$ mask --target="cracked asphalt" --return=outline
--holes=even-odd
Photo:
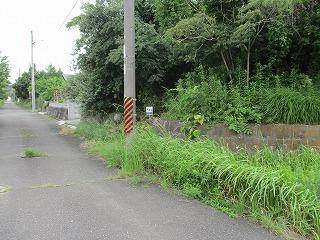
[[[215,210],[196,201],[181,197],[165,191],[157,186],[131,186],[126,179],[117,178],[117,169],[107,169],[103,161],[86,153],[80,146],[81,142],[76,137],[60,135],[55,121],[41,115],[23,110],[11,103],[6,103],[0,112],[0,185],[8,190],[0,194],[0,240],[96,240],[100,239],[119,240],[125,239],[136,240],[192,240],[272,240],[281,239],[263,228],[242,218],[234,219],[219,211]],[[25,147],[32,147],[46,152],[49,156],[31,159],[20,158]]]

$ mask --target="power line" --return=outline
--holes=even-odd
[[[74,9],[79,1],[80,0],[76,0],[73,6],[64,20],[60,26],[59,29],[60,31],[61,28],[65,23]]]

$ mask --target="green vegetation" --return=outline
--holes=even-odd
[[[54,66],[49,65],[45,71],[35,71],[36,93],[37,103],[37,107],[41,108],[45,101],[59,101],[63,99],[64,95],[65,80],[63,78],[61,70],[56,70]],[[25,72],[18,78],[13,86],[15,93],[16,98],[19,98],[23,102],[28,101],[29,97],[30,97],[29,93],[31,92],[31,67],[28,72]]]
[[[215,0],[201,1],[179,0],[137,0],[135,9],[136,17],[136,56],[137,100],[138,114],[144,112],[145,107],[152,105],[157,115],[186,122],[185,132],[192,137],[198,136],[197,125],[209,122],[226,124],[233,130],[250,134],[249,123],[284,123],[319,124],[320,80],[320,2],[315,0],[294,1],[290,0],[279,1],[273,0]],[[122,111],[123,95],[123,11],[122,0],[109,1],[101,0],[94,3],[83,3],[81,14],[73,19],[66,25],[70,28],[79,28],[80,36],[75,47],[76,65],[80,74],[66,82],[61,77],[61,71],[50,66],[44,71],[36,71],[36,93],[41,106],[44,101],[59,101],[67,98],[81,103],[84,116],[104,120],[110,113]],[[18,78],[14,86],[17,98],[28,99],[30,88],[30,70]]]
[[[3,107],[4,103],[4,100],[0,100],[0,108]]]
[[[77,129],[76,133],[94,142],[89,144],[90,150],[105,158],[109,165],[120,167],[122,174],[131,176],[144,175],[157,175],[164,185],[168,185],[176,188],[191,197],[195,198],[235,216],[240,215],[247,215],[266,224],[275,230],[282,231],[290,230],[309,237],[319,238],[320,230],[320,177],[318,173],[320,166],[320,153],[315,150],[303,148],[295,152],[274,152],[268,149],[252,154],[245,153],[235,154],[211,141],[204,138],[194,141],[176,139],[166,135],[160,137],[148,126],[140,125],[132,139],[130,145],[125,147],[123,134],[119,127],[107,124],[88,123],[82,122]]]
[[[157,115],[186,122],[186,131],[192,136],[197,136],[196,125],[208,122],[224,123],[237,132],[251,133],[247,123],[288,123],[319,124],[319,103],[320,65],[318,56],[320,52],[320,19],[320,2],[313,0],[298,1],[230,0],[207,1],[163,0],[136,0],[136,49],[137,101],[138,113],[143,111],[145,106],[154,105]],[[84,115],[104,119],[109,113],[121,110],[123,98],[123,14],[121,1],[110,2],[105,0],[94,3],[84,3],[82,14],[68,22],[68,28],[79,28],[81,35],[76,45],[77,63],[80,74],[66,85],[69,98],[81,102]],[[194,122],[195,118],[202,119],[198,124]]]
[[[1,102],[7,98],[8,94],[7,88],[9,84],[9,71],[10,73],[9,65],[7,57],[1,55],[1,51],[0,53],[0,104],[1,106]]]
[[[190,125],[190,120],[193,120],[197,116],[201,116],[203,120],[199,122],[201,126],[206,122],[222,122],[226,124],[232,129],[238,132],[243,132],[250,133],[250,129],[246,125],[251,122],[260,123],[263,115],[259,110],[257,102],[259,94],[257,90],[253,88],[247,88],[241,89],[237,87],[230,89],[223,85],[219,77],[211,72],[207,72],[201,67],[198,72],[189,73],[186,78],[180,80],[176,88],[171,90],[170,91],[165,106],[168,111],[164,115],[165,118],[182,120],[187,122],[187,125]],[[191,125],[198,125],[193,123],[191,121]]]
[[[266,121],[269,122],[293,123],[310,124],[320,124],[320,98],[319,91],[313,90],[309,90],[299,91],[287,88],[279,88],[277,89],[271,89],[267,91],[261,95],[260,106],[261,112],[263,112]]]
[[[63,92],[65,84],[65,81],[62,76],[52,76],[40,78],[36,83],[36,92],[39,96],[39,98],[44,99],[42,100],[48,101],[52,100],[59,101],[59,97],[61,100],[61,95]]]
[[[242,153],[236,155],[208,140],[201,138],[198,126],[207,123],[224,123],[234,130],[250,134],[249,123],[283,123],[320,124],[320,97],[319,93],[320,79],[320,2],[313,0],[296,1],[230,0],[187,1],[183,0],[136,0],[136,62],[138,115],[148,105],[153,105],[158,116],[186,122],[183,130],[191,139],[200,138],[196,142],[174,139],[168,136],[158,136],[146,127],[140,126],[129,148],[124,148],[124,136],[118,126],[108,124],[82,123],[75,132],[94,143],[89,144],[91,150],[108,159],[108,163],[121,168],[122,174],[135,175],[154,174],[160,177],[165,184],[171,185],[191,196],[233,214],[247,214],[270,226],[288,229],[306,236],[319,236],[319,177],[316,171],[319,167],[319,152],[305,148],[291,153],[275,152],[267,149],[255,154]],[[77,65],[81,73],[67,84],[68,94],[71,98],[81,102],[84,115],[103,121],[109,113],[122,111],[123,91],[123,13],[121,1],[101,1],[84,4],[80,15],[70,21],[67,26],[79,28],[81,34],[76,46]]]
[[[27,148],[25,149],[24,150],[23,157],[26,158],[34,158],[47,156],[48,155],[44,152],[33,148]]]
[[[185,78],[180,80],[176,88],[169,91],[165,106],[167,110],[163,117],[170,119],[177,119],[185,121],[189,124],[192,119],[197,115],[201,115],[205,122],[215,122],[224,123],[237,132],[243,132],[250,133],[247,123],[278,123],[301,124],[320,124],[320,97],[318,87],[304,86],[297,81],[287,87],[264,87],[264,84],[252,84],[251,86],[242,88],[237,86],[232,88],[223,85],[221,79],[210,71],[206,71],[201,67],[197,72],[189,73]]]

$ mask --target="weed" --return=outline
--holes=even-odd
[[[60,130],[59,134],[60,132],[60,134],[65,136],[74,135],[76,130],[72,128],[68,127],[62,127]]]
[[[24,149],[24,152],[23,157],[26,158],[30,158],[43,157],[48,155],[44,152],[36,149],[31,148],[28,148]]]
[[[137,186],[143,183],[143,179],[139,176],[134,176],[130,178],[129,179],[129,183],[134,186]]]

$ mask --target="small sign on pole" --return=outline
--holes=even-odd
[[[147,107],[146,108],[146,115],[149,116],[153,116],[153,107],[151,106]]]

